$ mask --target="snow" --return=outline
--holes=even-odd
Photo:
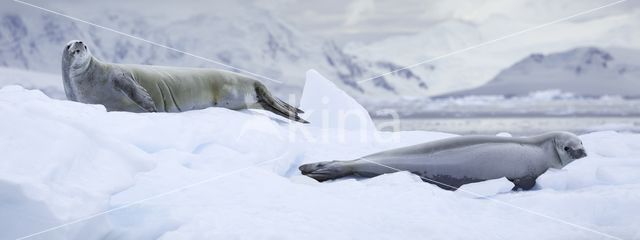
[[[475,198],[484,198],[511,191],[515,185],[507,179],[503,177],[504,178],[489,180],[487,181],[468,184],[461,186],[456,192],[463,196]]]
[[[626,239],[640,239],[640,176],[640,135],[609,131],[580,135],[589,156],[573,163],[561,170],[545,173],[534,191],[509,192],[503,179],[465,186],[470,191],[479,191],[486,198],[476,198],[438,188],[407,172],[400,172],[369,179],[347,179],[318,183],[300,175],[297,168],[300,164],[337,159],[350,159],[383,150],[454,136],[446,133],[418,131],[410,132],[378,132],[363,125],[335,126],[324,122],[313,114],[346,110],[361,112],[362,108],[315,71],[308,71],[302,104],[311,108],[311,125],[287,122],[263,111],[237,111],[215,108],[179,113],[146,113],[106,112],[105,107],[49,98],[39,90],[28,90],[18,86],[5,86],[0,91],[0,210],[0,239],[15,239],[52,228],[28,239],[364,239],[607,239],[608,235]],[[583,226],[591,231],[566,224],[561,221]],[[319,96],[329,98],[326,104]]]

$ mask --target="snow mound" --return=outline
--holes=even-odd
[[[297,169],[300,164],[319,161],[351,159],[383,150],[450,137],[451,134],[428,132],[379,133],[394,141],[360,141],[352,137],[319,141],[324,135],[333,136],[341,133],[341,129],[276,121],[259,111],[237,111],[215,108],[179,113],[145,113],[107,112],[103,106],[51,99],[39,91],[13,86],[0,89],[0,225],[0,239],[13,239],[40,232],[31,239],[298,239],[350,239],[354,238],[381,239],[416,238],[453,239],[472,239],[478,236],[525,239],[600,239],[604,236],[506,206],[440,189],[407,172],[394,173],[367,180],[353,179],[319,183],[301,176]],[[640,183],[636,173],[640,171],[640,135],[599,132],[581,136],[589,155],[560,171],[547,173],[536,191],[499,194],[508,188],[504,178],[464,187],[507,203],[618,237],[631,239],[639,236]],[[318,85],[304,93],[304,106],[335,112],[342,110],[360,111],[361,107],[327,83],[314,72],[309,73]],[[340,100],[324,105],[318,95]],[[346,136],[359,135],[358,131],[342,131]],[[350,125],[348,129],[362,129],[363,125]],[[473,226],[462,231],[459,226]]]

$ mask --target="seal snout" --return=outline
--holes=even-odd
[[[573,156],[577,158],[575,159],[586,157],[587,155],[585,150],[583,149],[578,149],[575,154],[577,154]]]
[[[569,148],[568,147],[567,151],[572,158],[575,159],[579,159],[587,156],[586,151],[582,148],[575,149]]]
[[[73,41],[69,42],[67,45],[67,50],[72,56],[80,53],[83,51],[87,50],[86,44],[85,46],[82,41],[76,40]]]

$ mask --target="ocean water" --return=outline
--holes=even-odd
[[[551,117],[546,116],[542,117],[474,117],[452,118],[401,118],[396,120],[387,118],[375,118],[374,121],[380,130],[387,131],[407,131],[420,130],[446,132],[465,135],[472,134],[494,135],[500,133],[506,132],[515,136],[532,135],[550,131],[569,131],[577,134],[581,134],[598,131],[640,132],[640,117]]]

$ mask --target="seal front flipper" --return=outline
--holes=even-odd
[[[141,110],[148,112],[157,112],[156,107],[150,95],[141,85],[136,82],[129,76],[121,72],[114,80],[115,88],[123,93],[141,108]]]
[[[72,62],[72,57],[68,53],[71,51],[75,51],[75,48],[81,47],[74,43],[77,41],[70,41],[66,46],[63,52],[62,57],[62,62],[61,67],[63,79],[63,86],[67,99],[73,101],[78,101],[75,93],[73,88],[71,87],[71,83],[70,74],[69,74]],[[78,41],[79,43],[83,42]]]
[[[510,181],[514,184],[514,186],[511,191],[516,191],[520,189],[525,190],[529,190],[533,188],[535,186],[536,182],[537,176],[526,176],[524,177],[512,179],[507,179]]]

